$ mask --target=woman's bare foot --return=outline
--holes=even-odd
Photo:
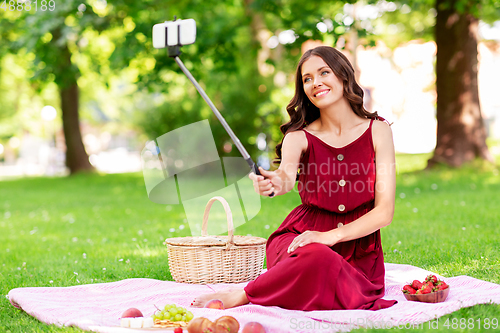
[[[213,299],[217,299],[222,301],[224,308],[230,308],[250,303],[243,288],[230,288],[217,292],[208,294],[204,294],[196,297],[191,307],[204,307],[206,303]]]

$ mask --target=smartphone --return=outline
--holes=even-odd
[[[165,48],[171,46],[180,46],[192,44],[195,42],[196,36],[196,23],[194,19],[186,19],[184,20],[166,21],[163,23],[157,24],[153,26],[152,34],[153,38],[153,48]]]

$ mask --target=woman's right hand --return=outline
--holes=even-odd
[[[264,196],[268,196],[273,193],[277,196],[281,190],[282,186],[282,180],[275,171],[269,171],[265,170],[261,167],[259,167],[259,171],[262,175],[257,175],[252,172],[249,174],[249,178],[252,179],[254,188],[257,193]]]

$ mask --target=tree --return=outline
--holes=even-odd
[[[173,59],[168,58],[166,50],[156,50],[152,48],[151,37],[151,29],[154,24],[173,19],[175,14],[179,19],[194,18],[197,24],[197,36],[195,45],[184,46],[180,57],[223,115],[232,129],[252,155],[256,154],[255,138],[269,123],[278,126],[281,117],[279,108],[270,106],[269,100],[272,78],[259,75],[257,59],[261,45],[254,32],[260,27],[258,13],[254,13],[246,1],[234,2],[203,0],[190,0],[171,4],[159,3],[154,11],[151,5],[131,7],[127,2],[122,5],[114,4],[117,11],[123,11],[128,18],[134,22],[135,27],[121,39],[116,40],[116,47],[111,60],[113,67],[117,69],[147,60],[155,63],[154,69],[141,71],[137,80],[139,87],[161,97],[162,102],[158,105],[153,105],[138,112],[137,120],[152,139],[174,129],[202,119],[209,119],[219,154],[228,154],[227,148],[230,138],[191,84],[182,73]],[[230,155],[239,153],[233,148]],[[147,36],[141,41],[136,36]]]
[[[468,0],[435,0],[435,6],[437,13],[435,29],[435,39],[437,47],[436,74],[437,109],[437,142],[433,157],[428,162],[428,168],[438,163],[444,163],[456,167],[477,158],[493,161],[486,143],[487,134],[484,124],[479,101],[477,76],[478,66],[477,50],[478,36],[478,6],[488,6],[480,1]]]
[[[433,156],[428,163],[429,168],[438,163],[443,163],[453,166],[458,166],[475,158],[480,158],[491,161],[493,160],[486,144],[486,132],[479,103],[477,79],[477,29],[479,17],[491,21],[500,18],[500,3],[493,0],[409,0],[399,1],[398,7],[405,3],[415,8],[427,11],[428,7],[433,6],[437,13],[434,35],[437,46],[436,81],[437,101],[437,144]],[[336,41],[339,36],[334,34],[343,30],[342,23],[336,19],[335,10],[339,13],[339,8],[331,4],[314,2],[322,11],[315,11],[312,5],[294,0],[282,1],[281,6],[273,5],[267,0],[259,0],[261,8],[270,8],[278,24],[286,23],[298,33],[300,38],[307,35],[311,36],[318,33],[314,27],[317,22],[330,20],[333,24],[332,33]],[[405,34],[406,39],[418,35],[422,37],[427,23],[423,22],[419,33],[409,28],[405,31],[412,31],[411,35]],[[364,31],[360,31],[346,38],[356,37]],[[393,18],[401,19],[400,15],[389,14]],[[353,31],[354,24],[347,29]],[[369,0],[364,3],[376,3]],[[352,3],[355,1],[345,1],[345,3]],[[412,15],[413,20],[419,16]],[[418,15],[423,18],[427,15]],[[410,23],[405,21],[403,25]]]
[[[42,46],[52,47],[54,51],[54,56],[58,58],[57,62],[53,68],[53,72],[55,76],[55,81],[59,88],[61,104],[63,129],[66,146],[66,166],[69,168],[71,175],[81,171],[86,171],[93,170],[83,144],[80,128],[79,113],[79,90],[77,82],[79,75],[79,69],[72,63],[70,50],[67,42],[64,41],[60,26],[51,31],[53,35],[53,41]],[[40,57],[41,61],[49,59]]]
[[[194,18],[197,23],[197,39],[195,44],[183,47],[181,57],[195,77],[202,85],[252,156],[258,152],[255,142],[257,134],[264,132],[270,148],[283,138],[279,128],[286,116],[285,107],[291,96],[285,86],[291,84],[289,73],[293,73],[301,50],[302,43],[310,39],[323,39],[334,46],[336,40],[346,32],[347,26],[335,16],[342,11],[343,2],[334,3],[324,0],[308,3],[298,0],[284,0],[279,2],[264,0],[243,0],[231,2],[208,0],[190,0],[168,4],[159,4],[152,10],[152,3],[142,7],[126,2],[121,6],[114,2],[116,12],[123,12],[134,24],[134,28],[122,38],[116,40],[116,46],[111,62],[116,69],[142,61],[155,61],[154,70],[141,72],[137,79],[139,86],[162,95],[164,103],[155,107],[150,101],[141,102],[141,110],[137,121],[152,138],[179,127],[204,118],[209,118],[220,154],[229,140],[228,136],[188,81],[184,79],[175,62],[167,57],[166,51],[153,49],[151,43],[151,28],[153,24],[172,19],[176,14],[180,18]],[[270,37],[277,39],[282,33],[286,34],[284,41],[273,47],[268,46]],[[318,21],[327,26],[327,33],[320,32],[317,27]],[[232,154],[238,154],[234,148]]]
[[[66,145],[66,164],[72,174],[82,171],[93,171],[83,144],[80,130],[79,117],[79,90],[77,80],[80,75],[80,71],[73,58],[78,49],[77,43],[83,32],[87,29],[103,30],[107,25],[107,21],[95,12],[92,6],[84,4],[80,1],[73,0],[62,3],[50,1],[42,8],[40,3],[35,12],[35,7],[26,3],[18,3],[23,6],[23,10],[12,11],[4,14],[1,20],[1,26],[9,26],[9,33],[2,33],[2,38],[7,46],[8,51],[15,54],[21,51],[34,54],[36,59],[31,63],[31,70],[35,73],[31,79],[39,85],[43,85],[49,82],[54,82],[58,87],[62,113],[63,128]]]

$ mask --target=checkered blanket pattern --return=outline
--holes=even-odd
[[[395,299],[399,302],[391,308],[376,311],[362,310],[316,311],[298,311],[288,310],[277,307],[266,307],[252,304],[225,310],[190,308],[195,317],[202,316],[214,321],[222,315],[232,315],[240,322],[241,328],[246,322],[257,321],[264,325],[268,333],[273,332],[347,332],[355,328],[364,327],[370,328],[393,327],[409,328],[433,320],[462,308],[484,303],[500,303],[500,285],[480,280],[467,276],[460,276],[448,278],[438,277],[450,285],[450,293],[445,302],[433,304],[406,301],[401,291],[403,285],[415,279],[423,280],[430,272],[414,266],[386,263],[386,286],[385,299]],[[236,286],[232,284],[202,285],[183,284],[170,281],[138,278],[108,283],[81,285],[66,287],[45,287],[17,288],[10,291],[8,295],[11,304],[43,322],[60,326],[76,326],[84,330],[108,333],[117,332],[148,332],[146,330],[119,328],[121,312],[131,307],[139,308],[145,316],[150,315],[156,310],[155,305],[159,307],[172,302],[187,309],[197,295]]]

